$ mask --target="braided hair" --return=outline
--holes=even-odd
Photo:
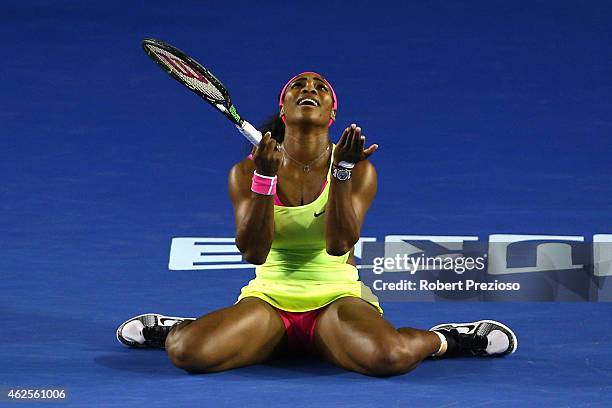
[[[278,114],[275,114],[266,119],[266,120],[257,127],[260,132],[264,135],[268,132],[271,132],[272,138],[276,140],[278,144],[284,142],[285,130],[285,125],[281,118],[280,118]],[[247,153],[254,153],[256,147],[249,143]]]
[[[265,121],[261,124],[259,128],[263,136],[267,132],[271,132],[272,138],[276,140],[278,144],[284,142],[285,130],[285,125],[277,113],[276,115],[271,116]]]

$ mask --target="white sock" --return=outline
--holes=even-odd
[[[433,333],[435,333],[440,339],[441,344],[437,352],[431,355],[438,357],[442,355],[446,352],[448,345],[446,338],[443,334],[439,332],[434,330]]]

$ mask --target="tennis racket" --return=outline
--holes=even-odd
[[[144,50],[153,61],[176,80],[191,90],[218,110],[235,125],[242,134],[255,146],[259,145],[262,138],[261,133],[239,115],[235,107],[231,102],[230,96],[224,85],[210,71],[178,49],[160,40],[151,38],[143,40],[142,45]]]

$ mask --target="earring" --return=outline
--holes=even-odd
[[[280,112],[279,116],[281,117],[285,115],[284,108],[284,106],[281,106]]]
[[[336,112],[337,111],[333,110],[331,112],[331,119],[335,120],[336,118]]]

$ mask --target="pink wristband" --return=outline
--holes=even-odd
[[[251,191],[252,191],[258,194],[267,195],[276,195],[277,176],[269,176],[259,175],[255,170],[252,179]]]

